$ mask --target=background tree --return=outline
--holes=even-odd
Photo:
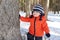
[[[44,8],[44,10],[46,18],[47,18],[48,13],[49,9],[49,0],[41,0],[41,4]]]
[[[19,2],[18,0],[0,0],[0,40],[20,40],[21,39],[20,36],[20,31],[19,31],[20,29],[19,26],[20,28],[19,23],[19,17],[18,19],[19,11],[19,4],[18,6]]]
[[[52,11],[54,11],[54,15],[57,11],[59,15],[60,7],[60,0],[50,0],[50,5],[49,9]]]

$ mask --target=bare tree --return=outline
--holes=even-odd
[[[43,5],[45,13],[46,19],[47,17],[47,16],[49,8],[49,0],[42,0],[41,3]]]
[[[47,0],[46,6],[45,9],[46,19],[48,14],[49,8],[49,0]]]
[[[19,10],[19,4],[18,6],[19,1],[17,0],[1,0],[0,3],[0,40],[21,40],[20,36],[20,32],[19,29],[20,31],[19,20],[18,16],[19,14],[18,15],[19,11],[18,8]]]

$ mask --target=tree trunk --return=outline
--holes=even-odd
[[[19,14],[18,8],[19,10],[18,0],[1,0],[0,3],[0,40],[21,40],[20,36],[20,32],[19,29],[20,31],[19,26],[19,21],[18,14],[19,16],[18,12]]]
[[[46,7],[46,19],[48,14],[49,8],[49,0],[47,0]]]
[[[42,0],[41,3],[43,5],[45,13],[46,18],[47,20],[48,9],[49,11],[48,7],[49,9],[49,0]]]

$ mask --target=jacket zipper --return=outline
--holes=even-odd
[[[36,25],[35,27],[36,23],[36,17],[34,20],[34,35],[35,37],[36,29]]]

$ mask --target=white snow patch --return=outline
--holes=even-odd
[[[60,22],[55,22],[47,21],[48,26],[51,27],[56,28],[60,28]]]
[[[57,36],[60,36],[60,34],[56,32],[52,31],[50,31],[50,34]]]

